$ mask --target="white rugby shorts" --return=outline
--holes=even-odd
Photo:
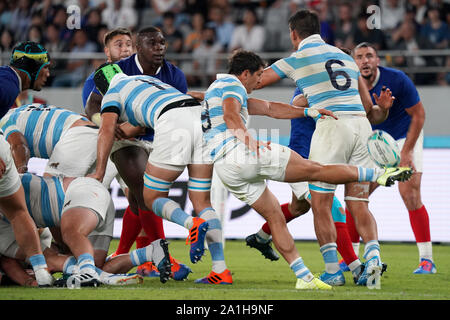
[[[0,133],[0,157],[4,163],[6,167],[6,169],[0,179],[0,198],[6,197],[11,195],[17,192],[21,186],[21,182],[20,177],[18,173],[11,153],[10,145],[5,139],[3,133]]]
[[[222,158],[215,163],[214,169],[226,188],[239,199],[249,205],[251,205],[258,200],[266,188],[266,179],[277,181],[284,181],[286,168],[292,151],[287,147],[274,143],[270,144],[271,150],[265,148],[260,151],[259,157],[251,153],[243,143],[239,143],[236,147],[230,151]]]
[[[315,130],[312,136],[309,159],[322,164],[348,164],[368,168],[375,168],[376,166],[369,156],[367,145],[368,138],[372,132],[372,128],[366,116],[336,113],[338,120],[331,117],[322,118],[317,121]],[[334,193],[336,185],[322,182],[311,182],[314,191]]]
[[[423,172],[423,153],[424,135],[423,130],[422,130],[417,140],[413,150],[413,161],[415,168],[415,172]],[[406,140],[406,138],[404,138],[396,140],[399,148],[401,152],[403,147]]]
[[[203,143],[203,135],[201,117],[202,106],[198,106],[175,108],[164,113],[155,121],[153,150],[149,157],[149,162],[157,166],[160,164],[169,165],[176,167],[185,166],[189,164],[212,164],[206,154],[206,149]]]

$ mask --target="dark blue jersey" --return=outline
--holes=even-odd
[[[0,118],[3,117],[14,104],[15,100],[19,94],[21,90],[20,86],[19,79],[16,73],[11,67],[7,66],[1,66],[0,69]]]
[[[307,159],[309,155],[311,140],[314,131],[316,126],[315,120],[310,117],[305,117],[303,118],[296,118],[291,120],[291,128],[290,137],[289,148],[295,151],[303,157]],[[291,98],[291,103],[296,96],[302,93],[300,89],[296,88],[292,100]]]
[[[375,93],[379,96],[383,85],[390,89],[395,99],[392,106],[389,111],[389,114],[386,120],[380,124],[371,126],[374,129],[380,129],[386,131],[396,140],[406,137],[411,121],[411,117],[405,110],[420,102],[420,98],[416,88],[411,80],[404,72],[390,68],[383,67],[379,67],[380,76],[376,84],[370,91],[370,96]],[[372,96],[373,104],[375,102]]]
[[[162,66],[156,75],[151,75],[154,77],[174,87],[183,93],[187,93],[187,82],[184,73],[177,67],[163,59]],[[140,67],[137,62],[136,54],[134,54],[129,57],[123,59],[117,62],[124,73],[130,76],[143,74]],[[94,72],[86,80],[83,89],[82,96],[84,109],[86,107],[86,103],[89,96],[92,91],[98,94],[100,94],[96,88],[93,79]],[[147,127],[146,131],[146,135],[139,138],[152,141],[154,133],[153,129]]]

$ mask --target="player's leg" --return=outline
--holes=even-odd
[[[218,215],[211,205],[210,196],[211,181],[213,166],[205,164],[188,164],[189,175],[188,188],[190,200],[193,204],[194,210],[197,214],[199,218],[206,222],[208,226],[205,237],[212,260],[212,271],[207,277],[195,280],[198,283],[232,284],[231,272],[227,268],[225,261],[223,246],[223,239],[222,224]],[[198,246],[201,246],[201,239],[198,239]]]
[[[309,287],[319,289],[331,289],[331,287],[322,282],[313,276],[313,275],[304,263],[297,250],[293,239],[288,229],[287,228],[286,221],[281,211],[280,204],[267,187],[261,195],[255,202],[251,204],[251,207],[265,218],[269,225],[272,232],[273,241],[276,248],[291,267],[297,279],[296,289],[305,289]]]
[[[411,225],[416,241],[419,253],[420,266],[413,272],[419,274],[429,274],[436,273],[436,267],[433,260],[432,249],[432,245],[430,231],[429,215],[424,205],[421,200],[421,182],[422,172],[415,172],[410,181],[399,183],[398,187],[404,203],[408,211]]]
[[[217,175],[213,169],[213,174],[211,186],[211,190],[210,194],[212,207],[214,208],[220,219],[222,227],[222,234],[223,240],[222,238],[223,247],[225,247],[225,238],[224,233],[226,214],[226,203],[229,195],[228,191],[220,179]]]

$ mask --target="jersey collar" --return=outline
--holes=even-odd
[[[377,73],[375,78],[371,85],[373,89],[376,86],[380,78],[380,70],[381,69],[377,68]]]
[[[144,73],[142,66],[139,61],[138,59],[138,55],[136,53],[135,55],[135,61],[136,65],[141,73],[141,74],[145,74]],[[157,70],[155,74],[156,75],[160,72],[161,68],[161,65]]]
[[[242,84],[242,83],[239,78],[234,75],[230,74],[220,73],[218,75],[217,73],[216,79],[218,79],[229,78],[229,77],[233,78],[238,81]]]
[[[299,50],[305,45],[311,43],[325,43],[325,41],[321,38],[320,34],[314,34],[310,36],[309,36],[301,41],[298,46],[298,50]]]
[[[19,88],[20,92],[23,91],[22,88],[22,83],[21,79],[19,75],[14,68],[13,68],[9,66],[11,69],[16,75],[18,79],[19,83]]]

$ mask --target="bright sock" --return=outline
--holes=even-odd
[[[77,264],[79,268],[79,272],[82,273],[97,274],[94,259],[92,255],[88,253],[84,253],[79,256],[77,260],[78,262]]]
[[[380,256],[380,249],[379,242],[376,240],[370,240],[372,241],[368,241],[365,245],[365,249],[364,254],[363,256],[366,261],[370,259],[375,256],[381,257]]]
[[[336,231],[337,233],[337,237],[336,242],[338,251],[348,266],[352,263],[359,260],[358,256],[356,255],[345,224],[340,222],[335,222]]]
[[[144,230],[150,242],[150,243],[158,239],[164,239],[165,237],[162,218],[156,215],[152,211],[139,209],[139,215],[142,227]]]
[[[77,263],[77,259],[73,256],[69,256],[71,257],[67,258],[63,265],[63,273],[66,274],[71,275],[69,274],[77,273],[78,271]]]
[[[136,239],[136,248],[142,248],[147,246],[153,241],[150,241],[149,237],[145,235],[146,236],[138,236]]]
[[[430,233],[429,218],[428,213],[424,205],[422,207],[416,210],[409,211],[409,215],[411,226],[417,242],[427,242],[431,241]]]
[[[310,282],[314,277],[310,271],[305,265],[301,257],[299,257],[290,264],[290,267],[296,276],[298,278],[302,279],[307,282]]]
[[[337,244],[335,243],[328,243],[320,247],[320,251],[323,257],[325,264],[325,271],[328,273],[333,274],[337,273],[340,269],[338,262],[337,251]]]
[[[377,168],[371,168],[357,167],[358,169],[358,181],[361,182],[376,182],[379,176],[385,173],[385,169]]]
[[[158,266],[161,261],[165,258],[164,252],[160,247],[160,243],[159,239],[152,242],[152,243],[147,246],[143,248],[139,248],[135,250],[130,253],[130,258],[132,263],[135,267],[147,262],[153,262],[155,266]]]
[[[261,243],[265,243],[269,242],[270,238],[271,238],[271,234],[267,234],[263,229],[262,227],[256,234],[256,240]]]
[[[152,209],[155,214],[160,217],[167,220],[175,223],[188,229],[188,230],[192,228],[193,224],[193,217],[182,210],[180,206],[174,201],[170,199],[166,198],[158,198],[153,202]]]
[[[121,235],[117,249],[115,254],[121,254],[128,253],[131,247],[135,241],[141,229],[141,224],[140,220],[139,215],[134,213],[129,206],[128,206],[124,214],[122,222],[122,230]]]
[[[41,269],[45,269],[48,267],[44,256],[43,254],[37,254],[29,257],[30,264],[31,264],[34,271]]]
[[[212,271],[217,273],[221,273],[227,269],[225,262],[224,255],[222,238],[222,229],[220,219],[214,209],[209,207],[201,211],[198,216],[208,222],[209,227],[206,236],[206,241],[211,255],[212,261]]]
[[[281,205],[281,209],[286,220],[286,224],[295,218],[289,210],[289,203],[286,203]],[[269,226],[267,222],[262,226],[262,229],[266,234],[271,235],[271,231]]]

